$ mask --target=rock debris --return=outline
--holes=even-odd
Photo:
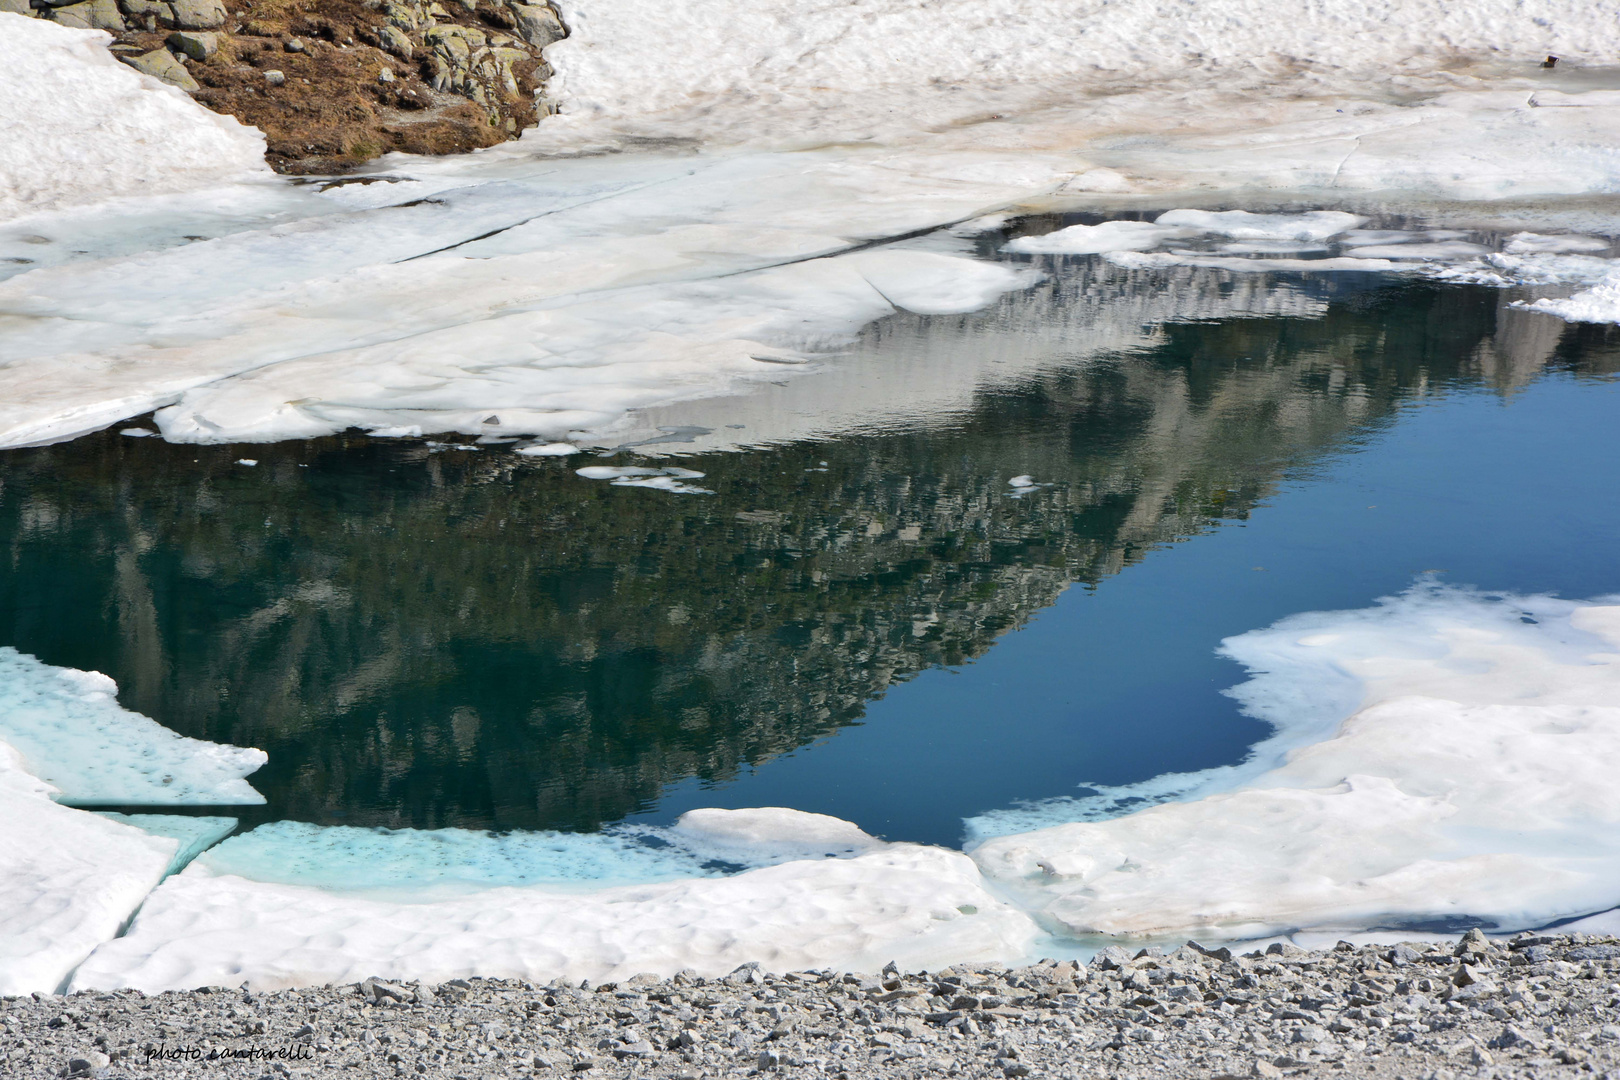
[[[1471,931],[1455,944],[1414,943],[1307,951],[1280,944],[1244,955],[1190,944],[1174,950],[1107,948],[1088,965],[1047,960],[1033,966],[963,965],[937,972],[901,973],[891,965],[876,977],[832,972],[769,974],[751,963],[720,979],[639,975],[621,984],[541,986],[505,979],[455,979],[433,986],[368,979],[359,984],[263,992],[223,988],[146,996],[134,990],[0,1000],[0,1074],[14,1078],[244,1077],[252,1080],[341,1075],[472,1080],[562,1076],[671,1078],[803,1076],[851,1080],[884,1077],[1210,1077],[1346,1076],[1432,1080],[1563,1077],[1620,1080],[1620,942],[1586,935],[1529,934],[1498,942]]]

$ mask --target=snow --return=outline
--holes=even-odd
[[[1620,8],[1611,1],[1550,0],[1531,9],[1511,0],[1481,0],[1462,7],[1439,0],[1380,0],[1352,6],[1317,0],[1291,7],[1285,20],[1267,0],[1229,0],[1167,9],[1156,0],[1073,3],[1069,0],[856,0],[838,5],[658,3],[647,0],[569,0],[560,7],[572,34],[546,51],[557,73],[547,93],[562,109],[559,126],[599,140],[621,131],[712,140],[751,139],[788,146],[946,130],[971,123],[1036,143],[1044,133],[1027,131],[1027,113],[1041,107],[1091,114],[1112,130],[1150,136],[1158,131],[1107,126],[1112,95],[1157,95],[1162,127],[1198,127],[1220,113],[1219,92],[1270,86],[1279,102],[1310,94],[1364,96],[1370,87],[1394,95],[1422,76],[1456,87],[1468,61],[1537,63],[1550,51],[1577,67],[1613,57],[1612,27]]]
[[[1109,820],[1073,820],[1107,812],[1127,791],[1050,804],[1044,814],[1067,823],[989,838],[970,851],[983,870],[1052,927],[1071,934],[1260,936],[1300,929],[1354,929],[1468,916],[1512,930],[1612,907],[1620,892],[1620,794],[1607,776],[1620,748],[1620,605],[1489,595],[1425,585],[1367,611],[1305,614],[1227,641],[1224,650],[1255,673],[1233,696],[1277,730],[1245,766],[1153,782],[1134,794],[1165,803]],[[1044,813],[1038,806],[1000,819],[973,822],[980,835],[1030,827]]]
[[[1018,237],[1006,244],[1003,250],[1022,253],[1079,255],[1121,251],[1143,251],[1159,246],[1167,240],[1195,235],[1205,230],[1170,227],[1148,222],[1120,220],[1104,222],[1094,226],[1076,225],[1043,235]]]
[[[1259,214],[1241,210],[1217,212],[1179,208],[1168,212],[1156,219],[1155,226],[1178,228],[1221,234],[1235,239],[1291,241],[1321,241],[1346,232],[1364,223],[1367,218],[1340,211],[1316,211],[1300,214]]]
[[[831,967],[873,971],[892,960],[912,969],[968,960],[1006,961],[1024,958],[1040,934],[1031,919],[988,893],[970,859],[958,852],[864,839],[869,851],[847,858],[796,861],[726,877],[612,887],[584,893],[534,887],[490,889],[463,897],[413,904],[363,899],[307,887],[259,882],[211,872],[200,862],[164,882],[148,899],[127,935],[104,945],[74,975],[76,990],[134,986],[146,991],[246,983],[260,989],[377,977],[436,981],[473,974],[534,980],[622,980],[644,971],[668,975],[687,967],[712,978],[753,960],[774,971]],[[740,840],[860,839],[849,829],[819,821],[801,824],[796,811],[767,811],[705,811],[703,829]],[[732,812],[743,815],[736,827],[723,822]]]
[[[270,172],[264,162],[264,136],[234,119],[210,112],[178,91],[115,60],[105,47],[109,37],[100,31],[78,30],[12,13],[0,13],[0,154],[0,221],[38,210],[111,198],[185,190]]]
[[[121,708],[116,701],[117,685],[103,674],[50,666],[8,647],[0,647],[0,737],[21,753],[27,769],[59,790],[61,801],[82,806],[109,805],[260,804],[265,799],[244,780],[268,759],[263,752],[182,737],[151,719]]]
[[[92,814],[59,805],[51,800],[52,788],[27,772],[20,754],[0,741],[0,882],[0,995],[56,992],[78,965],[99,944],[113,937],[167,871],[178,850],[177,842]]]

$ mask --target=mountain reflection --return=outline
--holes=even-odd
[[[626,816],[683,778],[721,779],[858,721],[868,700],[922,669],[972,660],[1075,582],[1093,585],[1156,548],[1248,514],[1285,474],[1386,424],[1402,400],[1468,383],[1509,391],[1551,366],[1594,372],[1619,368],[1607,329],[1571,326],[1507,307],[1497,290],[1388,283],[1266,294],[1309,303],[1218,303],[1261,279],[1192,271],[1125,284],[1149,297],[1175,287],[1217,301],[1192,322],[1147,303],[1133,332],[1080,359],[1056,351],[943,422],[683,459],[713,496],[679,496],[582,480],[572,472],[586,460],[524,459],[495,446],[474,450],[354,437],[257,447],[189,448],[105,433],[60,446],[0,453],[0,640],[55,664],[102,670],[119,680],[123,703],[185,734],[266,749],[271,761],[254,779],[274,816],[343,824],[586,829]],[[1062,312],[1083,314],[1097,282],[1079,272],[1058,276],[975,317],[897,317],[869,329],[864,347],[925,349],[973,330],[1026,350],[1052,347],[1023,335]],[[1008,478],[1022,473],[1045,485],[1015,499]]]

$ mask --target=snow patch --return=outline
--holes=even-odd
[[[106,47],[109,37],[101,31],[78,30],[12,13],[0,13],[0,154],[0,221],[35,211],[126,196],[172,192],[218,184],[269,171],[263,160],[265,136],[231,117],[209,111],[182,92],[115,60]]]
[[[1494,595],[1423,585],[1367,611],[1305,614],[1227,641],[1223,650],[1254,673],[1250,681],[1231,691],[1249,712],[1277,729],[1244,766],[1152,781],[1139,795],[1171,801],[1109,820],[1073,821],[1105,806],[1074,799],[1029,807],[1010,820],[991,815],[969,824],[978,835],[1032,825],[1042,812],[1069,823],[984,840],[971,850],[976,862],[1049,925],[1071,934],[1258,936],[1298,929],[1353,929],[1467,916],[1513,930],[1612,906],[1620,894],[1620,793],[1607,776],[1620,751],[1620,605]]]

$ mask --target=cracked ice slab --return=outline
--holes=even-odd
[[[60,802],[83,806],[149,805],[153,806],[262,804],[265,800],[244,778],[266,763],[265,752],[183,737],[151,719],[123,708],[116,701],[117,685],[103,674],[47,665],[10,647],[0,647],[0,737],[18,752],[25,769],[55,787]]]

